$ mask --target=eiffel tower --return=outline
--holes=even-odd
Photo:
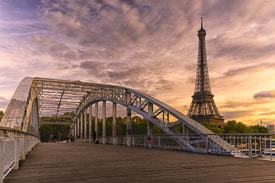
[[[198,50],[198,59],[197,66],[196,81],[194,94],[192,97],[192,102],[187,115],[193,119],[198,122],[207,122],[213,124],[219,125],[220,126],[224,126],[224,120],[222,116],[220,114],[217,108],[213,98],[214,96],[211,91],[209,76],[208,72],[207,59],[205,39],[206,33],[205,29],[203,27],[203,21],[201,17],[201,27],[199,31],[198,32],[199,41]]]

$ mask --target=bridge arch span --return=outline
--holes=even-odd
[[[52,79],[33,77],[25,77],[20,83],[13,96],[2,120],[0,124],[1,126],[13,128],[38,136],[39,117],[53,115],[58,116],[67,112],[73,112],[76,116],[72,124],[75,130],[80,134],[86,130],[87,114],[87,110],[92,104],[103,101],[106,106],[106,101],[110,101],[115,105],[117,103],[127,108],[127,129],[127,135],[132,135],[128,132],[131,122],[131,111],[134,111],[148,120],[149,130],[154,125],[161,129],[165,133],[171,136],[187,150],[195,152],[201,151],[196,146],[196,142],[185,138],[183,135],[188,135],[188,130],[198,135],[211,135],[203,139],[212,147],[219,148],[229,153],[237,150],[217,136],[212,132],[195,121],[166,104],[144,93],[129,88],[118,86],[84,82]],[[180,132],[173,128],[179,125],[183,125],[183,129],[188,129]]]
[[[150,122],[164,131],[168,132],[173,127],[180,125],[185,125],[190,129],[197,134],[210,134],[214,135],[214,133],[198,123],[190,118],[164,103],[148,95],[138,91],[132,89],[121,87],[116,87],[115,90],[112,86],[111,88],[105,88],[101,90],[97,90],[89,93],[85,96],[76,110],[76,116],[79,116],[80,112],[87,108],[92,104],[99,101],[108,101],[119,104],[125,107],[134,111],[139,114],[145,118]],[[177,134],[182,134],[182,132],[177,132]],[[175,135],[174,133],[168,135]]]

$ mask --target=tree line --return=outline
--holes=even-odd
[[[236,133],[268,133],[268,129],[266,127],[258,125],[250,126],[245,125],[244,123],[235,121],[236,120],[230,120],[232,121],[227,121],[223,127],[220,127],[216,125],[205,122],[201,124],[205,126],[205,127],[217,134]],[[63,125],[44,125],[40,127],[41,141],[49,141],[50,134],[53,134],[55,140],[58,136],[62,131],[61,140],[65,140],[68,134],[70,129]],[[131,118],[132,126],[132,135],[147,135],[147,120],[142,117],[138,116],[134,116]],[[117,136],[126,136],[126,117],[117,117],[116,122],[117,120],[116,130]],[[113,117],[106,117],[106,136],[112,136],[112,125]],[[97,135],[102,137],[102,119],[98,119],[98,131]],[[157,135],[165,133],[157,127],[153,125],[153,134]],[[177,126],[175,130],[182,131],[182,126]],[[92,127],[93,131],[95,129],[94,122],[94,118]],[[67,118],[61,116],[60,118],[65,119]],[[88,123],[87,128],[88,130]]]
[[[219,134],[224,133],[268,133],[268,129],[267,128],[263,126],[257,125],[248,126],[241,122],[238,122],[234,120],[229,120],[231,121],[227,121],[223,127],[220,127],[214,124],[206,123],[208,122],[203,122],[202,125],[203,125],[207,128],[215,133]]]
[[[238,122],[234,120],[229,120],[231,121],[227,121],[223,127],[220,127],[214,124],[206,123],[208,122],[200,123],[207,128],[215,133],[219,134],[228,133],[268,133],[268,129],[264,126],[256,125],[248,126],[241,122]],[[42,142],[57,141],[61,141],[66,140],[70,131],[70,125],[50,124],[44,124],[39,127],[40,138]],[[132,135],[147,135],[147,120],[142,117],[138,116],[134,116],[131,118],[132,124]],[[63,115],[57,116],[44,116],[40,118],[40,121],[47,122],[53,121],[58,122],[67,122],[67,124],[71,123],[74,117],[74,113],[64,113]],[[116,128],[117,136],[124,136],[126,133],[126,117],[116,117],[117,124]],[[112,136],[112,125],[113,117],[106,117],[106,136]],[[102,119],[98,119],[98,136],[102,136]],[[164,134],[157,126],[153,126],[153,134]],[[5,113],[0,110],[0,121]],[[178,131],[182,131],[182,126],[178,126],[177,129]],[[94,122],[93,118],[93,124],[92,129],[95,129]]]
[[[67,125],[44,124],[43,124],[40,128],[39,130],[40,134],[40,139],[42,142],[61,141],[66,140],[70,131],[70,127]],[[147,120],[138,116],[134,116],[131,118],[132,124],[132,134],[135,135],[146,135],[147,133]],[[126,117],[117,117],[116,120],[117,121],[116,130],[117,136],[125,136],[126,134]],[[106,136],[112,136],[112,125],[113,117],[106,117]],[[103,121],[100,117],[98,120],[98,129],[97,136],[102,136],[102,127]],[[156,134],[164,134],[159,128],[155,127],[153,127],[153,133]],[[68,117],[64,117],[63,115],[59,117],[64,120],[68,120],[62,122],[70,122],[73,120]],[[42,117],[43,121],[50,121],[55,119],[55,117]],[[92,128],[94,131],[95,127],[94,118],[92,124]],[[57,121],[61,121],[58,116]],[[88,123],[87,125],[87,130],[88,128]]]

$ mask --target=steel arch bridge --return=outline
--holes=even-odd
[[[56,116],[68,112],[72,112],[76,115],[72,121],[71,126],[74,135],[79,138],[87,138],[87,114],[92,115],[92,106],[95,106],[95,117],[97,122],[98,112],[98,102],[103,102],[103,117],[106,116],[106,101],[113,102],[113,120],[116,118],[116,104],[124,106],[127,111],[127,137],[131,137],[131,110],[147,119],[148,123],[148,136],[152,135],[152,130],[153,126],[157,126],[166,134],[173,137],[176,142],[182,145],[184,149],[193,152],[202,152],[207,153],[224,152],[236,156],[241,156],[241,153],[234,147],[197,122],[171,107],[164,103],[144,93],[129,88],[118,86],[85,82],[77,81],[61,80],[32,77],[26,77],[21,81],[14,94],[7,108],[3,118],[0,124],[1,127],[10,128],[34,135],[38,137],[39,127],[39,117],[52,115]],[[203,137],[192,140],[185,137],[191,133]],[[202,143],[208,145],[207,152],[197,145]],[[105,143],[106,131],[103,130],[102,134],[103,138],[103,143]],[[113,127],[116,128],[116,121],[113,121]],[[113,130],[113,137],[116,137],[115,129]],[[130,139],[126,145],[131,145]],[[91,116],[88,123],[91,124]],[[103,119],[103,129],[105,124]],[[181,131],[176,129],[182,129]],[[181,126],[181,128],[176,127]]]

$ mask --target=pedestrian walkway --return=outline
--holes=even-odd
[[[33,151],[29,153],[26,159],[20,163],[20,170],[13,170],[4,181],[4,183],[84,183],[92,182],[109,183],[125,183],[129,182],[133,183],[148,182],[178,182],[218,183],[247,182],[275,182],[275,162],[236,158],[232,157],[190,153],[181,151],[162,150],[146,148],[93,144],[74,144],[42,143],[35,147]]]

